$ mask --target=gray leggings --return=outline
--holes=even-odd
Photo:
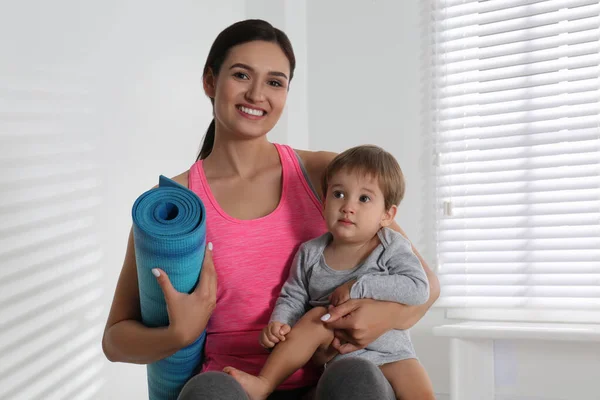
[[[346,358],[333,363],[326,368],[318,383],[316,390],[316,400],[350,400],[354,399],[367,400],[395,400],[393,389],[379,368],[371,362],[360,358]],[[207,372],[194,376],[184,387],[177,400],[249,400],[243,389],[231,376],[221,372]],[[281,391],[273,393],[268,400],[297,400],[304,399],[309,388],[292,391]]]

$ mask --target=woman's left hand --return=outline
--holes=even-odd
[[[395,315],[389,311],[391,303],[382,302],[369,299],[352,299],[336,307],[330,305],[329,312],[330,318],[324,322],[326,326],[334,330],[335,337],[331,345],[341,354],[345,354],[365,347],[386,332],[394,328],[393,321]]]

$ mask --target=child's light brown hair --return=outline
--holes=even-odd
[[[401,169],[396,159],[389,153],[378,146],[370,145],[361,145],[349,149],[336,156],[327,167],[323,176],[322,185],[323,198],[325,198],[331,178],[337,173],[342,170],[348,173],[361,173],[367,176],[371,176],[377,179],[380,188],[384,196],[385,208],[388,211],[392,205],[398,206],[403,198],[405,190],[405,180]]]

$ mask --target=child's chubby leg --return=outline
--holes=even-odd
[[[272,392],[290,375],[310,361],[316,350],[328,348],[333,339],[333,331],[325,327],[320,318],[327,313],[327,309],[323,307],[315,307],[309,311],[302,317],[285,337],[284,341],[279,342],[273,349],[258,377],[246,373],[227,366],[223,371],[234,377],[245,389],[251,400],[265,399]],[[330,359],[335,355],[330,353]]]
[[[383,365],[380,368],[386,378],[390,383],[398,400],[436,400],[431,382],[424,368],[417,359],[406,359]]]

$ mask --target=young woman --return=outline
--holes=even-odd
[[[181,392],[180,399],[247,399],[244,390],[233,378],[221,371],[227,365],[252,373],[258,373],[269,354],[259,343],[260,330],[267,324],[275,301],[288,274],[292,259],[300,244],[326,232],[322,211],[320,185],[323,173],[335,153],[293,150],[287,146],[269,143],[266,136],[278,121],[284,108],[295,65],[292,46],[284,33],[262,20],[246,20],[232,25],[219,34],[210,50],[203,74],[204,89],[213,104],[214,119],[208,130],[198,159],[189,170],[173,178],[197,194],[206,206],[207,218],[207,251],[198,287],[190,295],[176,292],[164,272],[157,268],[158,281],[164,292],[168,308],[170,325],[163,328],[149,328],[142,326],[133,240],[130,232],[127,250],[103,337],[103,348],[108,360],[144,364],[151,363],[171,355],[192,342],[206,329],[205,357],[201,372],[189,381]],[[430,298],[423,306],[410,306],[366,299],[349,301],[331,310],[328,324],[336,333],[333,346],[342,354],[363,348],[390,329],[409,329],[423,316],[439,295],[439,281],[413,246],[430,283]],[[269,399],[315,398],[320,399],[387,399],[391,393],[388,381],[377,366],[364,360],[350,358],[336,363],[319,376],[321,371],[309,365],[294,373]],[[391,227],[404,234],[395,222]]]

